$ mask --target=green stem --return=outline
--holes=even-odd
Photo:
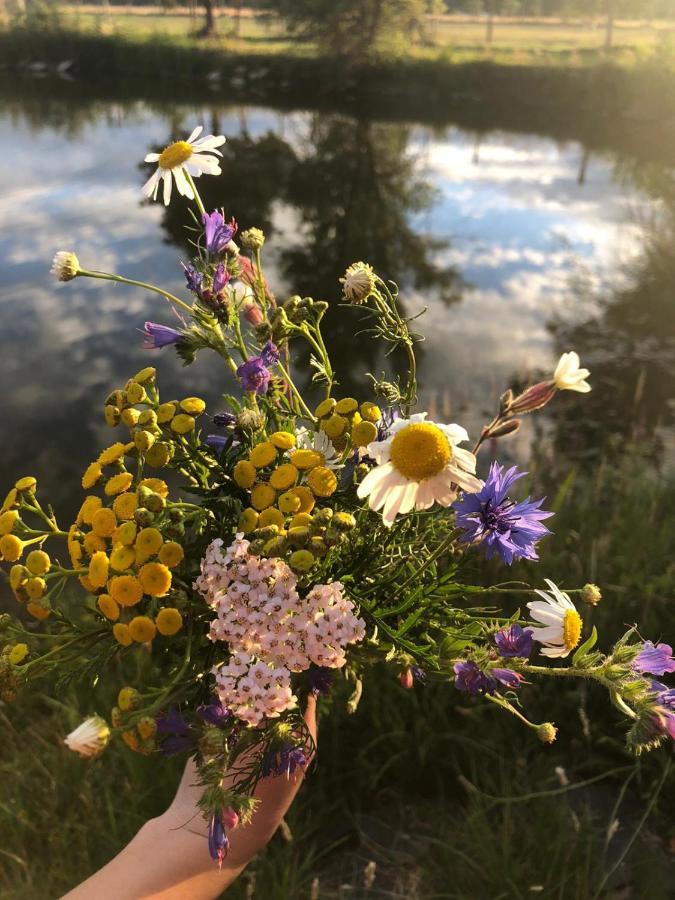
[[[185,168],[184,170],[185,174],[188,182],[193,190],[194,196],[195,201],[199,210],[202,215],[206,215],[206,211],[202,201],[199,193],[196,187],[193,179],[189,172]]]
[[[79,270],[79,275],[102,280],[106,280],[142,288],[159,294],[171,302],[176,304],[191,314],[192,310],[191,307],[178,298],[166,291],[156,286],[140,281],[113,274],[86,270]]]
[[[276,364],[284,377],[298,403],[299,408],[310,422],[314,423],[316,420],[314,416],[305,403],[301,395],[283,364],[279,360]]]

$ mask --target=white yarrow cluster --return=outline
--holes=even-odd
[[[305,671],[313,663],[322,667],[341,668],[346,662],[345,650],[349,644],[362,640],[365,634],[365,623],[355,615],[353,603],[344,597],[342,584],[315,585],[304,599],[298,593],[296,576],[283,560],[257,557],[249,553],[249,543],[239,533],[230,547],[223,549],[223,540],[216,540],[207,549],[195,587],[218,615],[211,624],[210,640],[227,642],[233,654],[229,664],[215,669],[219,697],[238,717],[256,726],[266,717],[275,717],[296,703],[290,687],[290,673]]]

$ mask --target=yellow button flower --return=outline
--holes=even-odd
[[[8,510],[0,515],[0,536],[10,533],[13,529],[19,519],[19,513],[15,510]]]
[[[195,416],[202,414],[206,408],[206,403],[201,398],[195,397],[189,397],[180,401],[180,408],[186,413],[190,415]]]
[[[253,464],[247,460],[239,460],[235,465],[233,471],[233,479],[237,485],[245,489],[250,489],[255,482],[256,474],[256,470]]]
[[[28,555],[26,559],[26,568],[34,575],[44,575],[49,571],[51,564],[51,560],[49,556],[45,551],[39,550],[33,550]]]
[[[92,495],[86,497],[79,510],[76,520],[76,524],[84,523],[91,526],[92,519],[95,512],[102,507],[103,503],[100,497]]]
[[[181,628],[183,624],[183,620],[179,610],[172,608],[161,608],[156,617],[155,623],[158,631],[165,636],[171,636],[177,633]]]
[[[278,490],[285,490],[296,484],[299,474],[299,470],[292,464],[288,463],[281,465],[272,472],[269,478],[269,482],[274,489]]]
[[[317,418],[324,418],[330,416],[333,412],[337,404],[335,399],[331,398],[327,398],[318,404],[315,410],[315,414]]]
[[[132,567],[136,560],[136,554],[134,548],[119,543],[113,550],[110,556],[110,565],[116,572],[122,572]]]
[[[360,413],[364,421],[365,420],[374,423],[378,422],[382,417],[381,409],[375,404],[369,401],[364,401],[360,407]]]
[[[308,478],[308,484],[315,496],[322,497],[327,497],[332,495],[337,488],[337,479],[334,473],[329,469],[325,467],[317,467],[310,471]]]
[[[308,513],[302,512],[298,512],[292,519],[288,528],[303,527],[308,526],[312,521],[312,516]]]
[[[251,505],[257,510],[263,510],[273,504],[276,497],[276,493],[270,485],[261,482],[255,485],[251,493]]]
[[[156,369],[153,367],[145,367],[135,374],[132,380],[139,384],[145,384],[155,379],[156,375]]]
[[[252,449],[249,455],[250,462],[257,468],[268,466],[276,460],[277,456],[277,449],[272,443],[266,442],[262,442]]]
[[[133,474],[126,472],[124,472],[111,477],[105,486],[105,493],[109,496],[115,496],[124,492],[126,492],[133,482]]]
[[[288,450],[294,447],[296,443],[296,439],[294,435],[288,432],[279,431],[272,434],[269,439],[272,444],[278,449],[283,450]]]
[[[104,417],[106,424],[110,427],[114,427],[118,425],[121,419],[121,414],[119,408],[111,405],[106,405],[104,409]]]
[[[305,572],[310,570],[313,566],[315,562],[315,558],[312,553],[306,550],[298,550],[291,554],[289,562],[292,569],[299,572]]]
[[[155,443],[156,439],[155,435],[146,430],[139,430],[134,435],[134,447],[140,452],[145,453],[149,451]]]
[[[28,613],[34,618],[39,620],[43,620],[49,617],[51,611],[48,605],[43,604],[39,602],[29,602],[26,607]]]
[[[117,527],[114,531],[111,537],[114,544],[122,544],[126,546],[131,545],[135,542],[137,531],[137,527],[136,523],[127,521]]]
[[[111,580],[109,588],[111,597],[121,606],[128,607],[136,605],[141,600],[143,593],[143,589],[139,580],[133,576],[129,575],[116,576]]]
[[[164,543],[159,552],[159,560],[165,565],[171,568],[180,564],[184,557],[184,551],[182,546],[176,542],[172,541]]]
[[[164,480],[153,477],[143,479],[140,483],[140,487],[146,487],[153,492],[158,494],[165,499],[167,498],[169,491],[168,486]]]
[[[37,486],[37,481],[35,477],[31,476],[26,476],[21,478],[15,483],[15,487],[17,491],[21,492],[28,491],[34,491]]]
[[[322,454],[316,451],[309,449],[300,449],[291,454],[290,461],[298,470],[308,470],[324,463],[324,458]]]
[[[120,689],[118,693],[117,702],[118,706],[122,712],[128,712],[139,708],[141,701],[141,697],[137,689],[133,687],[127,686]]]
[[[349,397],[341,399],[337,402],[334,411],[337,414],[344,416],[351,416],[358,408],[358,403],[356,399]]]
[[[0,507],[0,512],[4,512],[9,509],[13,507],[16,503],[18,495],[18,490],[14,486],[8,493],[3,502],[2,507]]]
[[[39,600],[45,594],[47,587],[45,580],[39,577],[32,577],[25,583],[24,588],[28,596],[32,600]]]
[[[29,576],[29,572],[25,566],[18,564],[11,566],[9,574],[9,580],[11,589],[16,592],[26,581]]]
[[[8,657],[10,664],[17,665],[21,663],[27,656],[29,652],[28,644],[22,643],[18,643],[11,648]]]
[[[82,575],[78,577],[78,580],[82,586],[87,592],[92,593],[96,593],[96,587],[92,584],[87,575]]]
[[[127,400],[130,405],[134,405],[147,400],[147,395],[145,390],[141,385],[133,381],[128,384],[126,390]]]
[[[133,643],[133,639],[130,633],[129,628],[126,624],[117,622],[113,627],[112,631],[115,638],[120,645],[127,647]]]
[[[289,492],[299,497],[301,504],[299,510],[300,513],[310,513],[314,507],[315,503],[314,495],[308,487],[302,485],[292,488]]]
[[[274,525],[282,529],[285,521],[284,516],[280,510],[275,507],[271,506],[261,512],[258,521],[258,528],[263,528]]]
[[[97,605],[102,614],[110,621],[117,621],[120,614],[119,606],[112,598],[109,594],[101,594],[97,599]]]
[[[357,447],[364,447],[377,439],[377,427],[371,421],[363,420],[352,428],[351,434],[353,443]]]
[[[146,643],[152,641],[156,635],[156,627],[154,622],[148,616],[137,616],[132,619],[128,627],[129,633],[132,639],[139,643]]]
[[[104,507],[96,511],[92,517],[92,529],[94,533],[101,537],[110,537],[112,534],[117,524],[117,519],[112,509]]]
[[[120,442],[116,442],[102,451],[97,460],[100,466],[106,466],[118,461],[123,457],[125,453],[126,445]]]
[[[157,420],[158,424],[166,424],[172,420],[176,414],[177,408],[175,403],[168,402],[160,405],[156,410]]]
[[[121,420],[127,427],[132,428],[137,424],[140,416],[140,412],[134,408],[127,408],[121,412]]]
[[[145,593],[151,596],[164,596],[169,590],[171,586],[172,576],[168,567],[160,563],[152,562],[144,564],[138,574],[138,578],[142,586]]]
[[[69,531],[67,541],[67,547],[73,568],[77,568],[82,560],[83,552],[81,543],[77,538],[77,525],[72,525]]]
[[[0,537],[0,557],[8,562],[17,562],[21,557],[23,550],[23,542],[17,537],[11,534],[7,534]]]
[[[238,524],[238,529],[246,534],[250,533],[257,528],[259,516],[258,512],[252,508],[247,508],[242,511]]]
[[[146,463],[153,468],[161,468],[167,464],[171,456],[171,449],[169,445],[163,442],[156,442],[149,450],[145,456]]]
[[[157,723],[152,717],[146,716],[140,719],[136,726],[139,734],[143,740],[148,740],[154,737],[157,731]]]
[[[347,419],[342,416],[334,413],[331,417],[321,422],[321,428],[329,438],[333,439],[338,437],[343,434],[348,424]]]
[[[96,551],[103,551],[107,548],[106,540],[93,532],[90,532],[85,535],[83,543],[84,549],[88,555],[92,556]]]
[[[142,562],[157,554],[163,543],[163,538],[159,530],[153,527],[149,527],[141,530],[138,534],[135,544],[137,561]]]
[[[102,475],[102,469],[100,463],[94,462],[88,466],[83,475],[81,482],[83,489],[87,490],[94,486],[101,477]]]
[[[133,492],[125,492],[119,494],[115,499],[112,505],[112,509],[119,520],[128,520],[132,518],[137,507],[137,495]]]
[[[284,492],[278,499],[278,506],[282,513],[289,515],[299,511],[301,504],[300,498],[297,495],[290,492]]]
[[[180,413],[173,418],[170,426],[172,431],[178,434],[183,435],[188,433],[194,429],[196,423],[194,418],[186,414]]]

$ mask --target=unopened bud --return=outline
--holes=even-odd
[[[414,679],[413,674],[410,668],[408,668],[400,673],[399,679],[402,687],[406,689],[410,689],[413,687]]]
[[[537,726],[536,733],[537,731],[537,736],[542,743],[552,744],[556,738],[558,730],[551,722],[546,722]]]
[[[240,233],[241,245],[248,249],[255,250],[261,249],[265,241],[265,235],[261,229],[253,227],[246,230]]]
[[[265,416],[257,410],[247,409],[243,409],[237,417],[237,427],[242,431],[246,433],[253,433],[263,427],[265,423]]]
[[[511,389],[507,389],[501,396],[499,400],[499,410],[502,415],[508,412],[510,408],[511,404],[513,400],[513,393]]]
[[[521,423],[521,419],[509,419],[511,420],[504,421],[496,425],[496,426],[489,430],[487,437],[492,438],[499,438],[516,432],[520,427]]]
[[[231,808],[226,808],[222,814],[222,820],[223,826],[227,829],[235,829],[239,821],[239,817],[237,813]]]
[[[242,308],[244,317],[252,326],[258,326],[262,324],[264,320],[264,315],[258,304],[250,300],[245,302]]]
[[[556,388],[554,382],[540,382],[528,388],[511,402],[510,408],[510,412],[519,414],[532,412],[545,406],[552,398],[556,392]]]
[[[582,589],[581,596],[582,601],[596,607],[603,597],[598,586],[592,583],[586,583]]]

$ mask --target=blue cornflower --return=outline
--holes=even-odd
[[[551,531],[540,522],[553,514],[540,509],[543,499],[532,502],[529,498],[519,503],[507,498],[507,492],[514,483],[527,473],[518,472],[517,467],[506,470],[494,461],[482,490],[476,493],[464,493],[461,499],[453,504],[457,517],[457,524],[465,531],[459,540],[468,543],[481,540],[485,547],[488,560],[497,553],[509,566],[516,558],[537,559],[536,542]]]
[[[494,640],[501,657],[506,658],[518,657],[523,658],[529,657],[533,646],[533,635],[531,629],[524,629],[516,623],[513,623],[506,628],[500,630],[494,636]]]
[[[203,275],[191,264],[186,265],[182,263],[188,290],[198,295],[201,291],[203,286]]]
[[[145,340],[144,349],[159,349],[172,344],[176,344],[184,339],[183,333],[168,326],[166,326],[148,321],[144,323],[144,336]]]
[[[229,223],[224,221],[224,217],[219,211],[215,211],[210,214],[204,213],[202,216],[202,221],[204,228],[204,235],[206,250],[213,255],[223,251],[233,238],[237,230],[237,226],[234,217]]]
[[[645,641],[640,652],[633,662],[633,668],[639,672],[657,675],[662,675],[666,673],[675,672],[675,660],[673,656],[672,646],[662,643],[655,645],[650,641]]]

